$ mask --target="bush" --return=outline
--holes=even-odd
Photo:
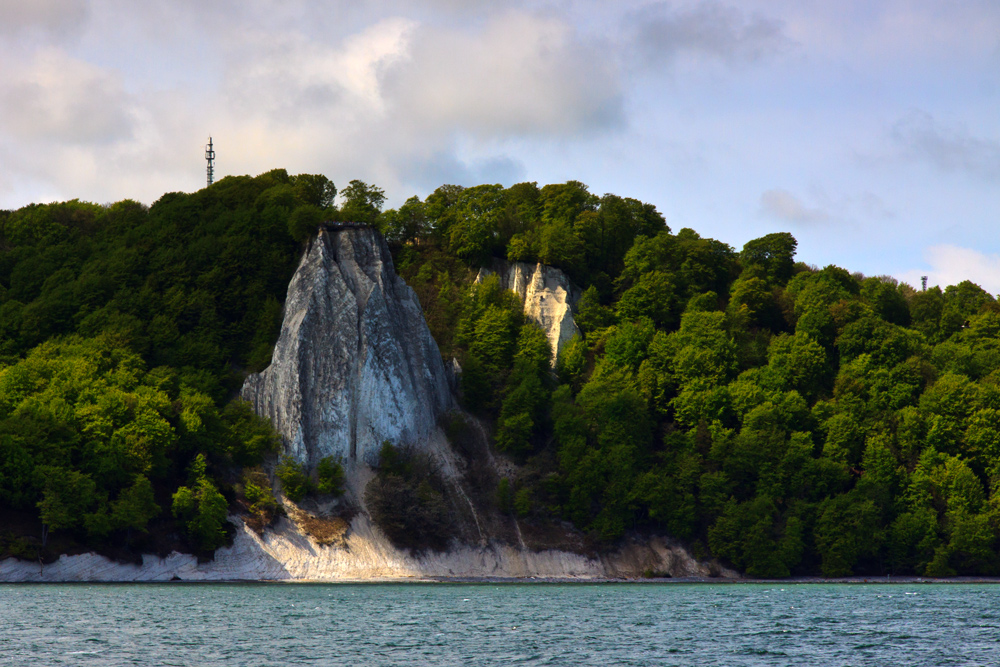
[[[317,491],[320,493],[338,496],[343,494],[344,490],[343,486],[345,478],[343,467],[340,461],[332,457],[324,457],[319,462],[317,469]]]
[[[533,496],[531,487],[525,487],[517,491],[514,496],[513,505],[515,511],[520,518],[525,518],[531,513],[533,506]]]
[[[419,455],[407,450],[401,450],[386,442],[382,448],[378,473],[366,486],[364,500],[373,521],[397,547],[416,550],[431,549],[441,551],[446,549],[454,528],[449,512],[443,480],[426,455]]]
[[[294,502],[299,502],[313,490],[313,484],[306,472],[304,466],[296,462],[292,457],[284,455],[277,467],[275,473],[281,483],[284,494]]]
[[[289,233],[295,241],[302,241],[316,234],[319,225],[323,218],[323,214],[322,210],[315,206],[309,205],[303,205],[296,208],[289,217],[287,223]]]
[[[243,496],[246,501],[249,510],[255,519],[254,523],[262,526],[270,524],[278,510],[278,503],[272,491],[270,482],[266,475],[259,469],[245,471],[243,478]]]
[[[201,477],[193,487],[181,486],[173,496],[172,510],[175,517],[181,522],[188,541],[197,549],[203,552],[210,552],[224,545],[227,539],[226,528],[226,519],[228,512],[228,503],[209,478]]]

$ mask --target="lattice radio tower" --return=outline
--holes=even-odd
[[[213,148],[212,139],[210,135],[209,141],[206,147],[205,157],[207,162],[207,186],[212,186],[214,179],[214,166],[215,152]]]

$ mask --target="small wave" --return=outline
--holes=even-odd
[[[788,654],[782,651],[773,651],[765,648],[747,647],[737,651],[736,653],[744,655],[779,656],[787,656]]]

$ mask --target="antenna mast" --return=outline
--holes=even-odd
[[[215,152],[213,148],[212,139],[210,135],[209,141],[206,147],[205,157],[207,162],[207,186],[212,186],[214,179],[214,166]]]

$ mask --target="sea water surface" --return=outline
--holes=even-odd
[[[223,665],[601,665],[1000,665],[1000,585],[691,584],[330,584],[45,584],[41,585],[0,585],[0,665],[175,665],[188,667]]]

